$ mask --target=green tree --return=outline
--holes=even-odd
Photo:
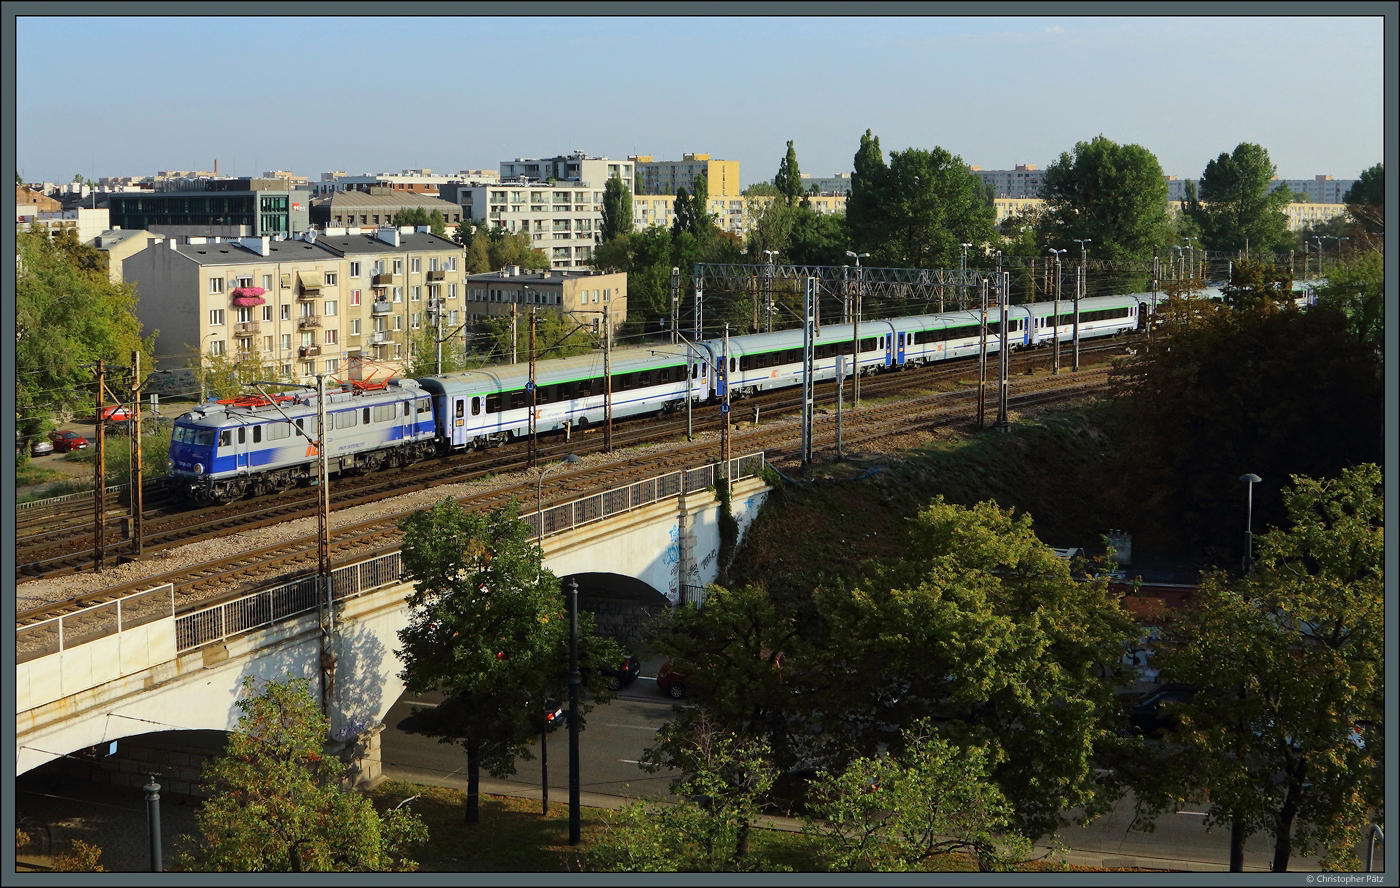
[[[131,284],[113,284],[108,277],[106,255],[92,246],[79,243],[70,229],[50,237],[36,227],[16,232],[17,250],[15,301],[15,403],[18,430],[31,440],[53,427],[56,417],[90,409],[93,403],[94,365],[99,358],[111,369],[129,366],[132,350],[141,352],[141,365],[151,368],[155,330],[143,339],[140,323],[135,319],[136,292]],[[109,386],[121,390],[115,376],[108,378]]]
[[[644,752],[643,768],[653,773],[668,768],[682,772],[671,783],[671,792],[679,800],[672,804],[634,803],[608,817],[603,837],[593,843],[587,853],[591,865],[600,870],[636,872],[752,872],[758,864],[748,853],[748,838],[774,777],[763,743],[728,732],[703,715],[666,723],[657,734],[658,745]]]
[[[425,326],[411,339],[410,359],[399,376],[415,378],[443,373],[453,373],[472,367],[463,346],[463,336],[461,331],[452,329],[444,323],[441,333],[441,361],[439,370],[439,334],[425,322]]]
[[[1142,533],[1163,547],[1190,549],[1222,563],[1238,563],[1243,548],[1239,533],[1240,492],[1232,480],[1247,472],[1278,480],[1294,472],[1314,477],[1334,477],[1343,467],[1379,460],[1383,451],[1383,383],[1374,347],[1358,336],[1354,322],[1336,304],[1326,301],[1307,309],[1261,310],[1218,306],[1196,299],[1172,298],[1153,318],[1153,347],[1126,366],[1116,403],[1124,451],[1135,454],[1124,479],[1143,506]],[[1273,501],[1256,502],[1256,520],[1276,523],[1284,518]]]
[[[427,223],[430,229],[430,233],[438,237],[446,237],[446,222],[442,214],[439,210],[435,209],[429,214]]]
[[[1045,203],[1043,242],[1071,246],[1074,239],[1090,239],[1092,253],[1107,260],[1151,259],[1154,249],[1166,245],[1171,228],[1167,213],[1167,188],[1158,158],[1140,145],[1120,145],[1100,135],[1088,142],[1078,142],[1072,153],[1064,153],[1046,169],[1042,193]]]
[[[400,211],[394,215],[392,224],[399,227],[414,226],[426,226],[430,224],[430,219],[425,207],[411,207]]]
[[[780,162],[777,172],[773,180],[773,185],[785,198],[789,205],[796,204],[803,196],[804,191],[793,141],[788,139],[786,154]]]
[[[602,337],[592,332],[592,315],[582,322],[574,318],[547,311],[536,312],[535,342],[537,359],[565,357],[589,353],[601,347]],[[497,357],[492,363],[508,360],[511,353],[512,324],[509,316],[494,316],[481,320],[476,326],[476,352]],[[525,363],[529,358],[529,311],[519,313],[514,325],[515,347],[518,362]]]
[[[957,266],[961,256],[960,243],[989,244],[997,240],[994,225],[995,211],[982,197],[980,182],[957,157],[938,147],[930,151],[912,148],[891,154],[888,167],[879,153],[878,141],[867,133],[856,156],[846,222],[854,250],[870,253],[869,265],[930,268]]]
[[[403,808],[377,813],[368,797],[341,787],[345,767],[323,750],[329,726],[303,677],[258,685],[254,676],[246,676],[237,705],[241,715],[223,754],[205,765],[203,780],[212,794],[197,814],[198,836],[186,838],[190,850],[181,855],[181,868],[197,871],[232,872],[289,872],[406,871],[416,869],[416,863],[404,856],[405,846],[426,841],[427,831],[417,816]]]
[[[1291,305],[1294,296],[1292,275],[1287,269],[1245,259],[1231,260],[1230,275],[1228,282],[1222,286],[1222,293],[1226,304],[1238,310],[1249,311],[1264,311],[1277,310]]]
[[[1258,831],[1274,838],[1273,872],[1286,871],[1292,855],[1323,852],[1326,869],[1355,869],[1353,850],[1382,806],[1384,663],[1383,500],[1379,467],[1364,464],[1323,482],[1295,475],[1282,495],[1289,522],[1258,537],[1256,570],[1232,583],[1217,573],[1204,582],[1186,615],[1173,626],[1157,659],[1163,677],[1201,688],[1182,714],[1178,735],[1186,761],[1180,793],[1208,793],[1207,825],[1231,825],[1232,869],[1240,869],[1243,840]]]
[[[1384,324],[1384,262],[1382,254],[1375,250],[1368,250],[1338,265],[1330,271],[1326,283],[1319,287],[1318,298],[1322,304],[1336,309],[1346,316],[1356,337],[1372,349],[1377,358],[1381,353]]]
[[[604,190],[600,236],[602,244],[631,233],[633,229],[633,200],[631,192],[620,177],[610,177],[605,184]]]
[[[1223,153],[1207,164],[1200,180],[1198,198],[1193,183],[1188,183],[1184,211],[1199,225],[1201,242],[1206,250],[1240,252],[1253,249],[1262,255],[1277,249],[1286,249],[1293,238],[1288,231],[1285,209],[1294,196],[1288,188],[1271,189],[1276,169],[1264,147],[1251,143],[1240,143],[1232,153]]]
[[[273,386],[263,388],[275,392],[284,391],[283,385],[297,385],[297,380],[282,375],[274,362],[266,359],[261,352],[251,352],[245,355],[221,355],[200,354],[195,346],[187,346],[191,354],[189,365],[200,384],[201,391],[211,398],[232,398],[253,393],[252,383],[260,381],[274,382]]]
[[[1361,173],[1358,179],[1348,190],[1344,198],[1348,211],[1363,227],[1370,234],[1380,234],[1384,232],[1385,212],[1384,176],[1383,163],[1379,163]]]
[[[467,274],[478,274],[487,272],[491,270],[491,261],[489,251],[489,237],[478,230],[478,234],[469,237],[465,250],[464,269]]]
[[[498,229],[491,229],[488,246],[489,270],[498,270],[508,265],[514,265],[524,269],[547,269],[551,267],[549,259],[544,251],[534,247],[528,233],[523,231],[511,233]]]
[[[956,853],[971,853],[982,872],[1003,871],[1029,857],[1030,843],[1009,829],[1013,808],[989,777],[992,764],[988,751],[977,746],[961,749],[937,737],[926,722],[919,722],[907,729],[912,735],[893,756],[856,759],[843,772],[820,772],[813,788],[809,816],[805,817],[804,833],[823,840],[825,868],[837,872],[922,872],[933,858]]]
[[[447,499],[402,521],[404,573],[413,580],[408,626],[397,633],[402,646],[397,652],[404,664],[401,676],[410,693],[442,692],[446,698],[440,706],[421,715],[427,723],[426,732],[445,743],[460,743],[466,752],[467,792],[464,819],[469,826],[478,823],[480,773],[483,768],[499,778],[514,773],[516,756],[529,756],[528,744],[537,731],[537,714],[547,698],[561,696],[566,678],[564,656],[569,623],[556,577],[542,566],[539,546],[529,538],[529,528],[517,518],[515,503],[486,514],[466,511],[453,500]],[[620,660],[622,652],[614,642],[592,636],[592,618],[580,613],[579,643],[586,687],[599,702],[609,698],[598,677],[598,664]]]

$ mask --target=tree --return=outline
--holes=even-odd
[[[1369,250],[1340,263],[1329,272],[1326,283],[1319,287],[1318,300],[1323,305],[1334,308],[1346,316],[1356,337],[1380,357],[1384,327],[1384,262],[1382,254],[1375,250]]]
[[[1366,232],[1379,235],[1384,232],[1385,213],[1384,176],[1383,163],[1379,163],[1361,173],[1359,178],[1348,190],[1344,197],[1349,212],[1363,227]]]
[[[1235,309],[1242,311],[1271,311],[1290,306],[1294,297],[1292,275],[1287,269],[1245,259],[1231,260],[1230,279],[1221,287],[1225,303]]]
[[[842,217],[832,214],[820,214],[813,211],[809,205],[803,204],[796,207],[793,214],[787,251],[790,262],[801,265],[827,265],[834,266],[846,264],[850,261],[845,255],[850,246],[848,233]]]
[[[413,581],[408,626],[398,632],[405,688],[412,693],[439,691],[447,697],[439,707],[423,714],[428,732],[442,743],[461,743],[467,755],[466,825],[479,822],[479,776],[483,767],[498,778],[514,773],[516,756],[529,756],[528,743],[535,736],[537,714],[547,697],[560,698],[567,675],[563,658],[569,623],[556,577],[542,566],[540,548],[529,539],[529,527],[517,519],[515,503],[486,514],[467,511],[449,498],[402,521],[404,570]],[[592,619],[581,613],[579,643],[585,686],[597,700],[606,701],[609,694],[598,679],[598,664],[620,660],[622,652],[614,642],[592,636]]]
[[[405,846],[426,841],[427,831],[417,816],[403,808],[377,813],[368,797],[340,787],[344,766],[323,751],[329,725],[303,677],[259,685],[253,676],[246,676],[237,706],[241,714],[224,753],[204,766],[204,784],[213,792],[197,814],[198,836],[187,839],[191,849],[180,856],[183,868],[198,871],[235,872],[293,872],[404,871],[417,869],[414,862],[403,855]]]
[[[551,267],[549,258],[544,251],[534,247],[528,233],[523,231],[508,233],[500,229],[491,229],[488,246],[490,270],[498,270],[508,265],[514,265],[524,269],[547,269]]]
[[[679,800],[673,804],[634,803],[610,815],[603,836],[589,847],[589,862],[600,870],[638,872],[742,872],[754,870],[755,863],[748,855],[748,836],[774,777],[762,742],[729,733],[702,715],[672,721],[657,731],[658,745],[644,752],[643,768],[653,773],[668,767],[682,772],[671,783],[671,792]]]
[[[631,192],[619,177],[610,177],[605,184],[603,199],[600,235],[602,244],[631,233],[633,229],[633,200]]]
[[[297,380],[282,375],[274,362],[265,359],[262,352],[251,352],[245,355],[230,355],[226,353],[217,355],[201,354],[195,346],[186,346],[192,354],[189,363],[200,383],[201,391],[214,398],[231,398],[249,394],[251,383],[259,381],[270,381],[274,383],[268,390],[276,392],[283,390],[280,385],[297,385]]]
[[[430,224],[430,219],[426,209],[420,206],[400,210],[393,218],[393,225],[401,227],[407,227],[426,226]]]
[[[1334,302],[1324,300],[1306,310],[1221,307],[1199,299],[1175,298],[1158,308],[1153,320],[1153,347],[1126,365],[1114,411],[1121,421],[1123,452],[1135,453],[1124,479],[1142,505],[1142,533],[1163,547],[1190,548],[1224,563],[1238,563],[1243,547],[1239,534],[1240,492],[1232,480],[1247,472],[1278,480],[1292,473],[1329,478],[1348,466],[1380,460],[1383,449],[1383,382],[1374,346],[1358,336],[1353,320]],[[1276,523],[1284,518],[1271,501],[1256,504],[1256,520]]]
[[[1278,249],[1286,249],[1291,240],[1284,209],[1293,198],[1292,191],[1282,187],[1271,190],[1276,169],[1265,149],[1253,143],[1240,143],[1231,154],[1223,153],[1208,163],[1200,179],[1198,200],[1194,185],[1188,182],[1185,211],[1200,227],[1202,244],[1206,250],[1240,252],[1252,249],[1262,254]]]
[[[1383,804],[1380,767],[1384,758],[1384,532],[1380,469],[1364,464],[1323,482],[1295,475],[1282,494],[1289,524],[1258,537],[1256,570],[1234,583],[1217,573],[1203,583],[1189,611],[1171,630],[1157,660],[1163,677],[1192,684],[1201,689],[1181,717],[1183,792],[1208,792],[1207,825],[1231,825],[1232,869],[1239,870],[1244,839],[1261,830],[1274,838],[1273,872],[1285,872],[1293,854],[1323,852],[1326,869],[1355,869],[1352,851]]]
[[[1150,151],[1136,144],[1119,145],[1100,135],[1088,142],[1078,142],[1072,153],[1064,153],[1046,169],[1041,194],[1045,201],[1044,242],[1070,246],[1075,239],[1090,238],[1094,255],[1110,260],[1129,259],[1148,260],[1155,249],[1168,243],[1167,189],[1159,161]]]
[[[931,268],[957,266],[961,257],[960,243],[989,244],[996,240],[993,209],[982,197],[980,182],[959,158],[938,147],[930,151],[912,148],[891,154],[888,168],[879,154],[878,139],[871,138],[868,131],[855,158],[851,197],[847,204],[847,225],[854,250],[870,253],[869,265]]]
[[[568,357],[596,351],[601,345],[601,336],[591,331],[591,320],[581,323],[575,318],[548,311],[537,311],[535,338],[537,359]],[[511,339],[512,325],[510,316],[492,316],[476,324],[476,348],[478,352],[504,359],[512,353]],[[514,352],[522,363],[529,358],[529,311],[519,313],[514,325],[515,345]]]
[[[777,172],[773,180],[773,184],[779,193],[785,197],[788,204],[793,205],[801,199],[804,191],[793,141],[788,139],[786,155],[780,162]]]
[[[430,229],[430,233],[438,237],[446,237],[446,222],[442,214],[439,210],[435,209],[429,214],[427,223]]]
[[[141,366],[152,367],[155,330],[143,338],[140,324],[134,316],[137,295],[132,284],[112,284],[107,274],[107,256],[95,248],[78,242],[72,230],[61,231],[52,238],[36,228],[16,232],[17,250],[15,301],[15,404],[18,430],[31,440],[53,427],[55,416],[89,409],[93,403],[94,363],[101,358],[110,369],[129,366],[132,350],[141,352]],[[109,376],[108,385],[119,391],[122,385]]]
[[[825,840],[825,868],[846,872],[921,872],[933,857],[970,851],[982,872],[1003,870],[1029,856],[1030,843],[1008,829],[1012,816],[1011,805],[988,777],[992,764],[988,751],[978,746],[961,749],[937,737],[925,721],[909,727],[912,737],[901,745],[901,752],[890,756],[855,759],[843,772],[820,772],[812,792],[813,799],[803,832]]]

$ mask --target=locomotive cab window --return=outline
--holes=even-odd
[[[252,427],[252,443],[256,444],[261,443],[262,437],[262,425]]]
[[[219,446],[224,447],[230,446],[232,443],[232,434],[231,430],[224,430],[219,433]]]

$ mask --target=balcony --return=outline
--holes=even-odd
[[[296,299],[299,301],[311,301],[320,297],[320,290],[306,290],[304,289],[296,293]]]
[[[321,326],[321,317],[314,315],[305,315],[298,318],[298,329],[317,328]]]
[[[248,322],[239,322],[234,324],[233,335],[237,337],[251,336],[260,332],[260,323],[256,321],[250,321]]]
[[[443,281],[445,278],[445,270],[429,270],[427,273],[427,281]]]
[[[371,333],[369,341],[371,345],[385,345],[390,341],[387,333],[382,331]]]
[[[390,302],[386,301],[377,300],[372,303],[371,308],[372,316],[382,316],[390,314],[392,310],[392,306]]]
[[[315,357],[320,355],[321,351],[320,346],[302,346],[298,348],[298,355],[302,358]]]
[[[391,286],[399,283],[399,275],[391,273],[382,273],[373,275],[372,286],[376,287],[383,286]]]

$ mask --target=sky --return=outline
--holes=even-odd
[[[777,16],[361,16],[387,7],[349,3],[340,17],[19,16],[15,21],[15,165],[24,182],[149,175],[161,170],[213,170],[240,177],[283,169],[318,180],[322,172],[375,173],[427,168],[438,174],[497,167],[504,160],[582,152],[617,159],[640,154],[673,161],[690,152],[739,162],[742,185],[771,180],[792,139],[801,171],[816,177],[849,172],[861,135],[869,128],[885,151],[940,147],[985,170],[1047,165],[1097,135],[1153,151],[1167,175],[1195,179],[1210,160],[1246,141],[1264,146],[1282,178],[1353,177],[1383,159],[1383,19],[1375,17]],[[431,10],[589,10],[589,5],[403,5]],[[897,9],[1022,9],[1026,6],[910,5]],[[169,8],[225,13],[228,5],[168,4]],[[152,5],[89,5],[101,11],[152,9]],[[245,2],[238,9],[275,10],[286,7]],[[755,6],[711,4],[702,8],[739,11]],[[1308,4],[1304,10],[1342,10],[1342,5]]]

